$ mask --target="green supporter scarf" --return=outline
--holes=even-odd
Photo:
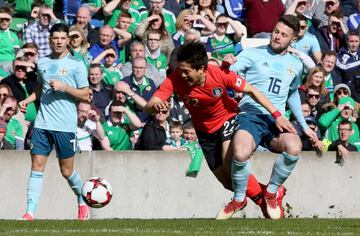
[[[202,162],[204,155],[200,146],[198,142],[191,142],[193,143],[186,144],[182,146],[188,149],[191,159],[188,169],[186,173],[187,176],[196,177],[198,172],[200,171]]]

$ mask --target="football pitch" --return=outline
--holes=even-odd
[[[286,219],[277,221],[260,219],[233,219],[226,221],[216,221],[212,219],[191,219],[157,220],[139,220],[131,219],[127,220],[113,219],[107,220],[92,220],[84,222],[79,222],[75,220],[39,220],[31,222],[4,220],[0,220],[0,235],[157,235],[232,235],[348,235],[360,235],[360,219]]]

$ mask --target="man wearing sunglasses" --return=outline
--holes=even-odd
[[[12,19],[12,9],[6,7],[2,7],[1,9],[0,7],[0,40],[1,44],[0,49],[0,68],[4,70],[2,71],[9,72],[10,72],[12,64],[11,64],[15,57],[15,55],[20,46],[19,45],[19,40],[17,36],[14,32],[10,31],[9,27],[11,23]]]
[[[39,15],[39,20],[25,29],[24,32],[24,43],[28,43],[33,42],[38,46],[39,59],[50,54],[52,52],[49,44],[50,32],[51,27],[55,24],[60,22],[56,17],[53,12],[53,11],[50,7],[46,5],[41,5]]]
[[[315,62],[315,64],[319,63],[321,59],[321,51],[319,43],[316,37],[312,34],[308,32],[308,22],[306,17],[302,15],[298,15],[297,17],[299,18],[300,22],[300,30],[297,39],[293,44],[292,46],[296,49],[312,57],[312,58]]]
[[[9,86],[12,90],[13,94],[18,101],[22,101],[35,91],[35,89],[38,84],[36,74],[33,70],[35,66],[33,63],[27,62],[25,57],[21,57],[15,59],[13,63],[13,74],[12,74],[1,81],[1,84],[5,84]],[[32,102],[33,103],[28,104],[27,109],[25,114],[25,120],[31,123],[35,121],[35,118],[37,113],[36,111],[39,106],[38,100],[36,103]]]

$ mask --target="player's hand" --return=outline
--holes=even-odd
[[[153,106],[153,108],[156,112],[164,110],[168,110],[169,106],[169,103],[166,101],[164,102],[155,103]]]
[[[309,137],[311,142],[314,143],[318,142],[318,138],[317,135],[312,129],[308,128],[302,131]]]
[[[237,62],[237,61],[236,57],[232,54],[226,54],[228,55],[224,56],[224,58],[223,58],[221,66],[227,68],[231,66],[229,65],[231,65]]]
[[[66,84],[58,80],[50,80],[50,84],[49,82],[51,89],[52,87],[53,91],[65,91],[66,89],[67,84],[66,86]]]
[[[295,134],[297,134],[297,132],[295,128],[293,126],[289,120],[282,116],[281,116],[276,119],[276,125],[280,132],[288,131],[289,132]]]
[[[23,100],[18,103],[20,111],[23,113],[26,113],[27,111],[27,101],[25,100]]]

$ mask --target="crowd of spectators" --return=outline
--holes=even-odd
[[[0,149],[23,149],[28,147],[33,124],[39,103],[28,104],[26,113],[18,112],[17,103],[31,94],[37,86],[37,59],[50,55],[49,30],[55,23],[64,22],[70,27],[70,47],[72,56],[84,63],[87,68],[90,87],[89,101],[78,104],[78,147],[84,151],[100,149],[116,151],[136,149],[143,150],[179,150],[187,143],[196,141],[196,134],[191,122],[191,118],[183,103],[174,94],[169,102],[172,108],[150,115],[143,111],[144,106],[168,74],[177,67],[176,52],[179,45],[192,41],[202,41],[206,46],[210,63],[219,65],[227,54],[237,55],[244,46],[242,42],[245,38],[262,38],[265,43],[280,16],[284,14],[295,14],[300,20],[300,33],[288,50],[304,64],[304,70],[299,90],[303,113],[308,124],[317,133],[324,150],[336,150],[341,157],[351,151],[360,151],[359,125],[360,81],[360,0],[261,0],[96,0],[41,1],[41,0],[0,1]],[[303,142],[303,150],[316,150],[303,133],[297,123],[293,121]],[[237,100],[242,96],[229,91]],[[287,116],[292,121],[292,114],[288,111]],[[68,73],[64,68],[61,73]]]

